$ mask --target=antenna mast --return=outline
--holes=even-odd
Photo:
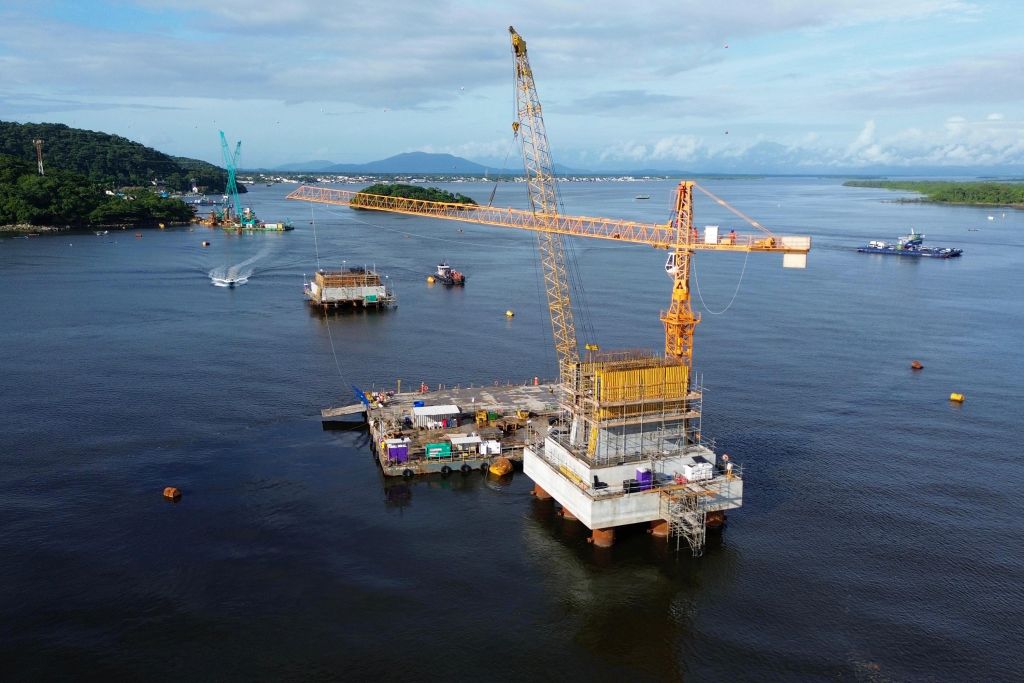
[[[41,177],[45,175],[44,171],[42,151],[43,141],[42,139],[34,139],[33,142],[36,151],[38,172]]]

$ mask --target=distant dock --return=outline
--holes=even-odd
[[[406,477],[431,473],[450,474],[458,471],[465,474],[477,470],[485,471],[496,458],[503,456],[515,462],[522,462],[524,447],[531,443],[541,443],[547,435],[551,421],[557,417],[559,410],[555,384],[526,384],[520,385],[499,385],[397,393],[375,392],[367,395],[367,402],[322,409],[322,419],[327,422],[363,416],[370,430],[373,450],[385,476]]]

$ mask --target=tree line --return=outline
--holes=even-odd
[[[453,193],[434,187],[424,187],[406,184],[394,183],[377,183],[360,190],[360,194],[381,195],[440,202],[476,205],[476,201],[469,197],[458,193]],[[350,204],[358,204],[358,195]]]
[[[1024,205],[1024,183],[995,182],[991,181],[901,181],[879,180],[851,180],[845,182],[843,186],[878,188],[916,192],[925,196],[928,201],[957,204]]]
[[[15,225],[91,227],[95,226],[190,221],[193,216],[191,208],[179,200],[159,197],[153,190],[145,187],[130,189],[122,195],[108,195],[103,185],[81,174],[60,169],[49,169],[43,177],[39,175],[35,164],[0,154],[0,225]]]

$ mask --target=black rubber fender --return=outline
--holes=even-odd
[[[413,477],[414,473],[411,469],[407,468],[402,471],[402,476],[406,478],[410,478]]]
[[[451,474],[452,470],[448,465],[444,465],[441,469],[441,474],[446,477]]]
[[[472,467],[469,465],[464,463],[461,467],[460,469],[463,474],[468,474],[472,471]]]
[[[489,469],[489,463],[485,462],[480,465],[480,471],[485,474],[488,473]]]

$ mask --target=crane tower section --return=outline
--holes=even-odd
[[[553,225],[557,223],[558,204],[557,187],[540,104],[528,58],[525,40],[510,26],[511,43],[515,64],[515,87],[517,118],[513,123],[513,131],[520,141],[527,181],[531,209],[538,223]],[[536,232],[536,239],[541,261],[560,375],[564,387],[574,376],[574,368],[579,362],[579,350],[571,301],[563,235],[552,232]]]

